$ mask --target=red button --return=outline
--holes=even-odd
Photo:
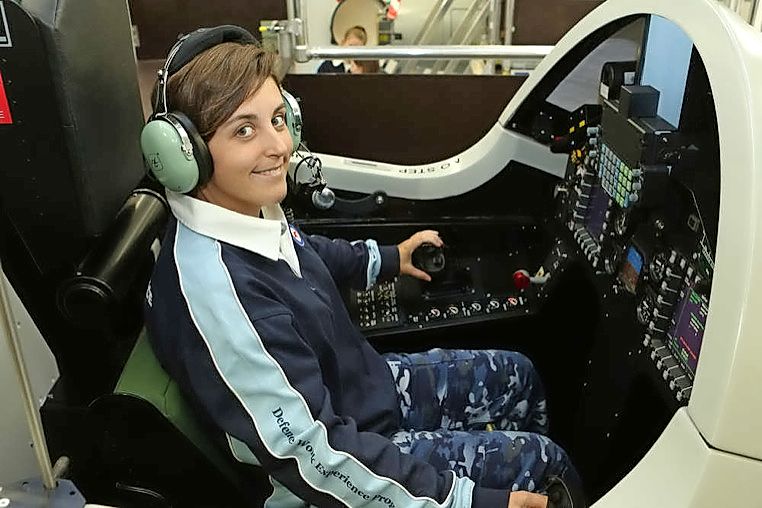
[[[525,270],[518,270],[513,274],[513,278],[514,286],[519,290],[523,290],[529,287],[531,282],[529,275]]]

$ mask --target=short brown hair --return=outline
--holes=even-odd
[[[278,83],[275,55],[263,49],[257,44],[233,42],[227,42],[215,46],[199,54],[170,77],[167,86],[167,97],[168,109],[182,112],[189,117],[204,140],[208,142],[220,125],[232,115],[241,104],[259,90],[259,89],[270,76]]]
[[[363,26],[356,25],[351,27],[347,29],[344,35],[344,40],[348,39],[351,36],[353,36],[362,42],[363,45],[367,44],[367,33]]]

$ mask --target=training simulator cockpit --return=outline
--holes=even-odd
[[[285,87],[302,101],[304,149],[292,157],[290,191],[283,205],[287,217],[307,233],[393,244],[423,228],[438,230],[446,246],[425,245],[414,252],[413,263],[431,275],[431,283],[405,276],[342,296],[356,325],[378,351],[420,351],[431,348],[512,349],[531,357],[546,386],[552,438],[566,449],[580,473],[589,505],[597,507],[669,507],[762,506],[752,487],[762,476],[762,399],[756,393],[761,378],[755,360],[762,355],[761,268],[754,261],[762,247],[760,223],[762,120],[762,36],[729,10],[710,0],[641,1],[607,0],[577,24],[523,82],[494,122],[471,147],[434,159],[408,145],[402,158],[363,157],[360,141],[343,153],[313,143],[322,97],[338,94],[336,78],[285,76]],[[144,174],[138,144],[142,123],[126,6],[92,8],[0,2],[4,32],[0,38],[0,146],[6,158],[0,169],[2,207],[3,271],[21,302],[15,313],[28,312],[56,361],[61,377],[39,404],[52,458],[68,456],[68,475],[88,501],[121,506],[239,506],[268,497],[267,476],[233,460],[204,436],[204,426],[151,354],[139,310],[169,211],[159,186]],[[390,108],[388,115],[404,129],[458,130],[458,124],[439,125],[435,115],[423,118]],[[368,76],[361,89],[377,91],[401,76]],[[425,82],[408,81],[411,100],[431,94]],[[469,115],[469,106],[440,97],[438,106]],[[355,130],[351,119],[321,129]],[[12,484],[10,467],[0,485]]]

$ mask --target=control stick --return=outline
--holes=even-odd
[[[586,504],[580,486],[575,485],[573,481],[570,485],[560,477],[556,476],[551,476],[547,481],[545,488],[540,492],[548,497],[548,501],[547,508],[585,508]]]
[[[434,274],[443,270],[445,266],[445,259],[443,247],[438,247],[429,242],[425,242],[415,249],[412,255],[412,262],[413,266],[430,274]]]

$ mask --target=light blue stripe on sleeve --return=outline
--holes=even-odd
[[[324,424],[313,418],[305,400],[289,381],[279,364],[268,352],[238,298],[228,272],[221,258],[220,244],[213,239],[197,234],[179,223],[175,246],[175,256],[181,287],[195,325],[207,346],[212,360],[220,376],[245,409],[269,453],[278,458],[295,458],[302,479],[316,490],[332,496],[351,506],[376,506],[386,508],[467,507],[471,505],[473,482],[466,478],[453,478],[452,487],[443,505],[431,498],[415,496],[394,479],[377,475],[349,453],[331,448]]]
[[[376,240],[369,239],[365,241],[368,250],[369,258],[367,270],[367,284],[366,289],[368,289],[375,285],[376,281],[381,269],[381,255]]]

